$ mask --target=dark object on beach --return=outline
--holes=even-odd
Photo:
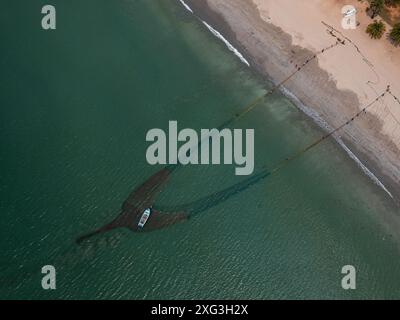
[[[151,214],[143,228],[138,225],[145,209],[152,207],[155,197],[161,190],[167,181],[172,171],[168,168],[164,168],[153,175],[131,193],[122,205],[121,212],[113,221],[94,231],[82,236],[77,239],[78,244],[87,239],[93,236],[107,232],[117,228],[127,228],[134,232],[147,232],[161,229],[166,227],[188,219],[188,215],[184,212],[170,213],[161,212],[155,209],[151,209]]]

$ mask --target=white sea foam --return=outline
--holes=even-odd
[[[179,0],[184,7],[190,12],[193,14],[194,13],[192,9],[182,0]]]
[[[248,62],[240,52],[227,40],[222,36],[220,32],[219,32],[208,24],[207,22],[203,21],[201,22],[218,38],[223,41],[230,51],[231,51],[244,63],[248,66],[250,66],[249,62]]]
[[[392,198],[394,197],[389,190],[385,186],[362,162],[347,146],[343,141],[338,135],[334,135],[334,138],[337,142],[346,152],[352,160],[354,160],[364,173],[376,184],[381,188]],[[332,130],[328,123],[321,118],[315,111],[307,107],[291,92],[286,88],[282,86],[282,92],[295,103],[298,107],[303,112],[311,118],[323,129],[330,131]],[[226,39],[215,29],[206,22],[202,20],[201,21],[209,30],[213,34],[218,38],[223,41],[230,51],[231,51],[244,63],[248,66],[250,66],[250,64],[238,50]],[[184,7],[193,14],[193,10],[182,0],[179,0]]]
[[[346,152],[352,160],[354,160],[364,173],[377,185],[381,188],[392,198],[394,197],[389,190],[385,186],[362,162],[347,146],[343,141],[340,136],[336,135],[332,135],[336,141]],[[282,86],[282,92],[296,104],[298,108],[308,116],[314,120],[321,128],[327,131],[332,131],[333,129],[329,124],[318,115],[315,111],[308,107],[303,104],[295,95],[286,88]]]
[[[206,22],[202,20],[196,16],[209,30],[210,32],[218,38],[223,41],[230,51],[234,53],[240,60],[248,66],[250,66],[250,64],[238,50],[226,39],[222,36],[222,34],[215,29]],[[194,15],[194,11],[182,0],[179,0],[182,5],[190,12]]]

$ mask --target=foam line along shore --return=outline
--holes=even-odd
[[[231,7],[226,2],[216,1],[210,1],[214,4],[211,9],[210,3],[206,1],[199,2],[178,0],[210,30],[210,31],[224,42],[231,51],[254,70],[274,83],[278,82],[288,74],[290,69],[284,70],[278,63],[267,70],[259,63],[260,59],[273,61],[274,55],[279,55],[280,43],[276,39],[280,34],[284,39],[286,35],[281,31],[268,42],[268,49],[263,57],[252,55],[252,50],[261,52],[259,48],[242,42],[237,39],[237,29],[233,31],[232,21],[227,21],[225,14],[244,19],[252,14],[259,14],[255,8],[248,4],[237,4]],[[378,163],[374,157],[369,157],[367,152],[362,152],[366,141],[346,144],[343,140],[348,140],[347,135],[355,136],[355,134],[346,130],[343,134],[343,138],[335,135],[336,141],[349,156],[371,180],[392,198],[400,198],[400,193],[397,192],[397,179],[395,175],[396,170],[391,170],[387,166],[394,162],[384,158]],[[326,110],[317,109],[312,103],[308,104],[303,95],[317,96],[319,100],[323,100],[323,91],[319,92],[317,87],[313,88],[312,95],[306,88],[302,88],[300,99],[296,94],[298,84],[304,75],[280,88],[282,93],[287,97],[304,113],[322,128],[325,129],[333,127],[338,123],[338,119],[332,120],[332,115],[325,117]],[[320,78],[320,70],[306,70],[306,76],[315,75],[316,81]],[[299,51],[300,49],[287,42],[287,47],[281,50]],[[303,61],[307,56],[312,56],[313,51],[300,52]],[[338,102],[327,99],[326,107],[329,108],[329,103],[335,104]],[[343,96],[343,100],[349,100],[347,96],[339,92],[339,98]],[[238,25],[242,24],[244,29],[249,26],[239,20]],[[254,19],[254,24],[266,22]],[[246,29],[249,37],[255,34]],[[315,67],[319,68],[319,60]],[[346,115],[351,118],[351,112]],[[278,69],[279,76],[274,69]],[[246,58],[244,56],[241,52],[245,52]],[[286,60],[283,64],[288,64]]]

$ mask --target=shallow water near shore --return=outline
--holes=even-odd
[[[0,187],[2,222],[0,298],[134,299],[367,298],[400,298],[400,272],[399,247],[388,221],[397,211],[388,195],[371,181],[333,140],[325,142],[278,173],[186,222],[154,233],[136,234],[121,229],[99,237],[81,247],[74,245],[76,237],[113,219],[119,212],[121,204],[132,189],[160,168],[149,166],[146,161],[146,132],[152,128],[168,129],[168,120],[177,120],[180,129],[188,127],[196,129],[216,127],[265,91],[269,85],[259,78],[200,22],[176,1],[123,0],[115,3],[105,0],[53,1],[57,9],[57,31],[47,32],[40,29],[41,1],[5,1],[1,14],[3,39],[8,45],[1,59],[1,144],[0,161],[3,177]],[[255,173],[265,165],[270,167],[321,136],[322,132],[283,95],[275,94],[231,127],[255,129]],[[245,179],[234,175],[234,166],[190,166],[177,171],[156,201],[161,206],[170,206],[195,200]],[[53,263],[57,270],[57,288],[54,292],[40,289],[41,266]],[[342,266],[350,264],[357,268],[357,290],[347,292],[341,288]]]

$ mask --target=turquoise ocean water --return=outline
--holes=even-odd
[[[400,298],[400,272],[399,247],[385,225],[383,217],[397,212],[388,195],[368,178],[334,141],[327,141],[280,172],[186,222],[154,233],[139,234],[118,230],[97,238],[80,247],[73,243],[76,237],[103,224],[116,216],[124,199],[135,186],[160,169],[147,164],[145,134],[151,128],[168,128],[168,120],[177,120],[180,128],[211,128],[219,125],[264,91],[271,85],[258,77],[176,1],[118,0],[52,1],[57,10],[57,30],[44,32],[40,26],[42,1],[5,0],[1,2],[0,19],[2,49],[0,55],[0,165],[1,169],[0,200],[1,221],[0,226],[0,298],[77,299],[172,299],[355,298]],[[274,94],[262,104],[230,127],[255,129],[255,168],[270,166],[320,137],[323,132],[300,112],[282,94]],[[190,166],[176,172],[156,202],[161,206],[169,206],[192,201],[241,181],[243,177],[234,176],[234,166]],[[341,267],[349,263],[357,268],[357,290],[347,292],[341,288]],[[53,264],[57,271],[57,290],[47,292],[41,288],[41,266]]]

